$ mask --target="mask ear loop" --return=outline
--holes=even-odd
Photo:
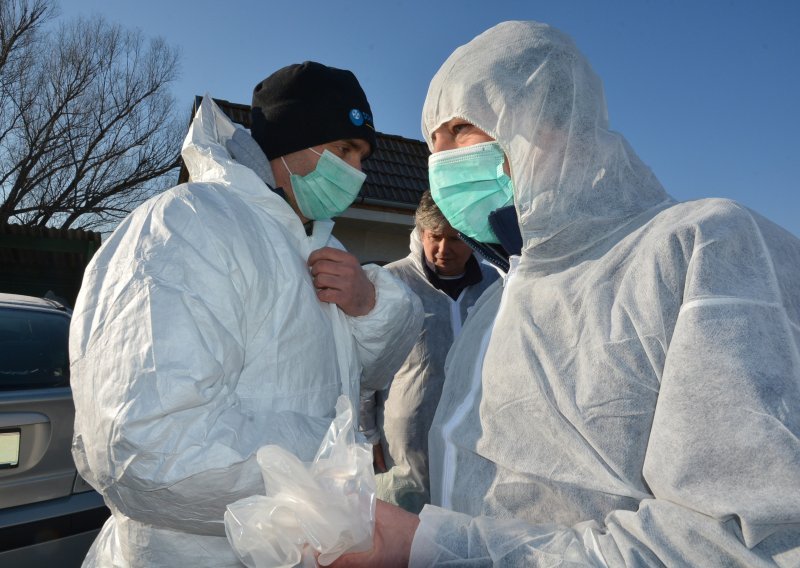
[[[294,175],[288,167],[288,166],[285,161],[283,156],[280,157],[280,158],[283,164],[287,171],[290,175]],[[309,150],[321,157],[322,157],[322,153],[316,152],[313,148],[309,147],[308,150]]]
[[[283,156],[280,157],[280,158],[283,164],[287,171],[290,175],[294,175],[288,167],[288,166],[285,161]]]

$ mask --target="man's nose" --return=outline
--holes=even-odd
[[[456,149],[457,147],[454,140],[450,137],[441,136],[436,138],[433,145],[433,153],[449,150]]]
[[[362,164],[361,157],[355,152],[351,152],[352,156],[348,156],[347,162],[353,167],[362,172]]]

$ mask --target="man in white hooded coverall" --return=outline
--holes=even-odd
[[[501,294],[481,299],[448,356],[444,389],[429,438],[432,502],[418,517],[379,502],[374,551],[342,557],[335,566],[374,565],[569,566],[800,566],[800,240],[740,204],[718,198],[676,204],[620,135],[609,130],[602,84],[570,39],[551,27],[533,22],[507,22],[490,29],[453,53],[432,80],[423,111],[423,131],[433,153],[429,164],[433,196],[455,228],[489,238],[484,213],[513,196],[523,240],[521,257],[513,259]]]
[[[223,516],[227,504],[265,491],[255,452],[265,444],[277,444],[310,462],[331,422],[337,398],[342,392],[357,402],[360,376],[366,389],[384,388],[388,370],[398,369],[419,331],[422,316],[420,302],[405,285],[376,265],[363,268],[330,235],[332,218],[352,203],[364,179],[360,164],[375,148],[375,136],[368,102],[353,73],[310,62],[283,68],[257,85],[253,97],[252,136],[232,123],[207,96],[203,101],[181,151],[192,181],[166,191],[141,205],[122,223],[89,264],[72,320],[70,350],[76,415],[73,453],[80,474],[103,495],[112,513],[83,564],[90,566],[240,566],[226,539]]]
[[[432,199],[430,191],[425,191],[415,214],[415,226],[410,239],[410,253],[407,257],[386,265],[386,269],[409,286],[421,300],[425,314],[423,329],[409,355],[395,375],[388,389],[362,400],[362,425],[368,440],[375,445],[378,497],[417,514],[430,500],[428,473],[428,434],[441,393],[444,380],[444,363],[448,350],[460,332],[469,311],[484,291],[497,280],[498,271],[478,261],[470,248],[450,225]]]

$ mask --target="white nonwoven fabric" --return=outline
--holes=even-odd
[[[715,199],[675,204],[621,136],[609,129],[601,83],[569,37],[548,26],[532,22],[504,22],[453,52],[432,80],[423,111],[423,131],[432,149],[431,132],[455,116],[473,123],[496,139],[508,157],[524,246],[519,264],[500,294],[482,299],[447,357],[445,386],[429,438],[432,499],[451,508],[425,507],[413,544],[411,565],[459,564],[517,566],[584,565],[635,566],[800,566],[800,240],[734,201]]]

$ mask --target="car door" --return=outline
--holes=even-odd
[[[70,495],[76,480],[76,473],[70,450],[74,417],[74,410],[69,383],[68,339],[69,315],[66,311],[39,309],[32,307],[0,307],[0,509],[4,509]]]
[[[109,515],[102,498],[76,472],[70,452],[75,412],[69,382],[68,342],[69,312],[57,305],[51,308],[48,303],[37,298],[0,294],[0,566],[24,566],[32,568],[57,566],[68,568],[80,566],[92,542]]]

